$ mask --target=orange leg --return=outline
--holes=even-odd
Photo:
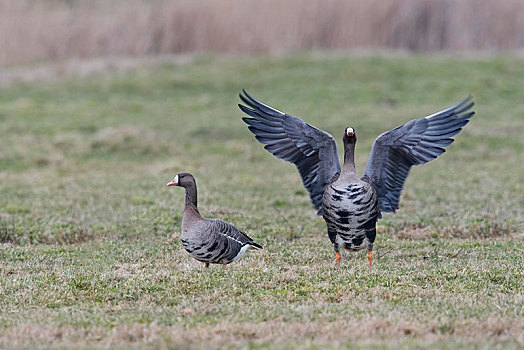
[[[340,264],[341,256],[339,252],[336,252],[336,258],[338,269],[339,271],[340,269]]]
[[[369,251],[368,254],[369,264],[370,270],[372,267],[372,251]]]
[[[205,268],[208,268],[209,267],[209,263],[203,263],[205,264]]]
[[[225,271],[227,265],[225,264],[224,263],[222,267]]]

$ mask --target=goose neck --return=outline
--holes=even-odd
[[[342,169],[342,176],[346,177],[347,176],[356,176],[356,172],[354,160],[355,143],[345,142],[344,145],[344,161]]]
[[[199,215],[199,212],[197,208],[197,191],[196,184],[190,184],[184,189],[186,189],[185,198],[185,211],[194,212],[198,213]]]

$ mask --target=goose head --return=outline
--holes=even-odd
[[[180,173],[175,176],[173,180],[166,185],[169,186],[177,186],[186,187],[191,184],[195,184],[195,180],[192,174],[188,173]]]
[[[344,143],[355,143],[356,141],[356,135],[355,130],[351,127],[347,127],[345,130],[343,139]]]

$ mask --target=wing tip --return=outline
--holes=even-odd
[[[249,94],[247,92],[244,88],[242,88],[242,92],[238,94],[240,95],[239,96],[245,103],[250,104],[250,102],[253,103],[260,102],[255,99]]]
[[[253,248],[257,250],[262,249],[264,249],[261,245],[257,243],[252,241],[253,242],[246,243],[249,245]]]
[[[468,106],[465,110],[469,109],[472,106],[476,104],[475,103],[473,100],[473,95],[471,94],[469,94],[463,101],[457,104],[455,108],[457,108],[465,105],[471,102],[471,106]]]
[[[450,113],[457,116],[470,110],[475,104],[473,97],[470,93],[463,101],[427,116],[424,118],[430,120],[434,118],[442,118],[450,115],[448,114]],[[474,111],[470,111],[472,112],[474,113]]]

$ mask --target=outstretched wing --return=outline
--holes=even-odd
[[[471,96],[462,102],[427,117],[410,121],[404,125],[381,134],[374,142],[364,174],[364,179],[368,179],[376,189],[381,212],[395,212],[399,207],[400,194],[411,166],[427,163],[446,151],[442,148],[451,144],[454,140],[450,138],[460,132],[474,114],[474,112],[470,110],[474,104]]]
[[[243,121],[249,125],[249,129],[255,136],[258,141],[265,145],[265,149],[277,157],[295,164],[301,176],[304,187],[308,190],[314,208],[319,210],[317,214],[321,215],[322,205],[322,198],[325,186],[330,183],[333,177],[340,172],[340,164],[338,159],[336,143],[331,135],[306,123],[298,117],[288,115],[269,106],[253,98],[243,89],[244,95],[240,94],[240,98],[247,106],[239,104],[239,108],[252,118],[244,117]]]

